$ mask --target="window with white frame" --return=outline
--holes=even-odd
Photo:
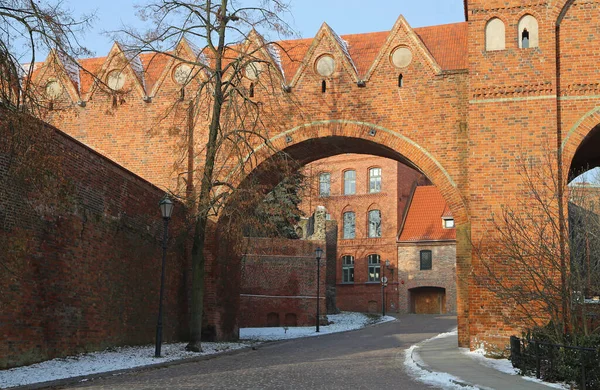
[[[381,183],[382,179],[381,177],[382,169],[380,168],[371,168],[369,171],[369,192],[372,193],[376,193],[381,191]]]
[[[443,227],[446,229],[450,229],[455,227],[454,220],[453,218],[443,218]]]
[[[330,173],[321,173],[319,176],[319,196],[322,197],[329,197],[330,195],[330,180],[331,176]]]
[[[370,254],[372,255],[368,255],[368,281],[371,282],[379,282],[380,280],[380,256],[377,254]]]
[[[346,239],[351,239],[355,238],[355,213],[350,211],[351,212],[345,212],[343,215],[343,238]]]
[[[368,214],[368,220],[369,224],[368,231],[368,238],[377,238],[381,237],[381,214],[380,210],[371,210]]]
[[[345,283],[354,283],[354,257],[350,255],[346,255],[342,257],[342,282]]]
[[[352,195],[356,193],[356,171],[352,170],[349,170],[344,172],[344,195]]]

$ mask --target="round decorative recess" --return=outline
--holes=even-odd
[[[125,74],[121,72],[123,71],[118,70],[114,70],[110,72],[109,72],[106,79],[106,82],[109,88],[115,91],[121,90],[125,84],[126,78]]]
[[[45,92],[46,96],[50,99],[56,99],[62,95],[63,90],[62,86],[58,81],[54,80],[50,80],[46,85],[45,88]]]
[[[254,80],[258,79],[258,78],[260,74],[263,70],[263,64],[259,62],[251,62],[251,63],[247,65],[245,69],[247,79]]]
[[[323,55],[316,60],[315,67],[316,71],[320,76],[327,77],[331,76],[335,70],[335,61],[333,57],[329,55]]]
[[[412,61],[412,57],[413,59],[412,53],[410,49],[406,47],[398,47],[394,49],[391,55],[391,61],[394,66],[398,68],[404,68],[408,66]]]
[[[177,84],[182,85],[186,84],[190,80],[192,73],[192,67],[188,64],[179,64],[174,70],[173,73],[173,79]]]

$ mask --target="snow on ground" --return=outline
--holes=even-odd
[[[203,352],[199,354],[185,351],[186,343],[162,344],[162,357],[154,358],[155,345],[110,348],[104,351],[82,354],[65,358],[59,358],[27,366],[0,371],[0,388],[11,387],[79,376],[138,367],[195,357],[202,355],[208,355],[241,348],[248,347],[249,343],[202,343]]]
[[[239,343],[202,343],[203,352],[199,354],[185,351],[185,343],[162,344],[162,358],[154,358],[154,345],[131,347],[122,347],[112,348],[102,351],[55,359],[32,365],[5,370],[0,370],[0,388],[6,388],[73,377],[88,375],[111,371],[120,370],[213,354],[247,347],[254,344],[250,341],[243,341]],[[395,317],[371,317],[358,313],[343,313],[336,315],[328,315],[328,319],[334,324],[320,327],[321,333],[315,333],[315,327],[293,327],[286,330],[282,327],[274,328],[240,328],[240,338],[262,341],[278,340],[319,335],[356,329],[375,323],[393,321]]]
[[[240,329],[240,339],[245,340],[267,341],[276,340],[289,339],[314,336],[357,329],[361,328],[373,323],[378,323],[392,321],[396,318],[389,316],[373,318],[360,313],[344,313],[335,315],[328,315],[327,317],[332,324],[325,326],[320,326],[320,333],[316,332],[315,326],[309,327],[291,327],[287,328],[281,327],[257,328],[244,328]]]
[[[485,352],[482,348],[472,351],[466,348],[461,348],[462,353],[477,361],[481,364],[507,374],[514,375],[519,375],[519,370],[513,367],[509,359],[494,359],[485,357]],[[560,389],[567,389],[571,388],[567,384],[561,383],[555,383],[545,382],[534,377],[522,376],[522,378],[526,380],[543,384],[549,387]]]
[[[464,381],[455,376],[445,373],[429,371],[422,368],[425,365],[418,355],[418,345],[414,345],[405,351],[405,358],[404,363],[408,374],[417,380],[436,387],[440,387],[446,389],[478,390],[478,388],[460,383]],[[454,332],[440,334],[428,340],[444,337],[454,334]]]

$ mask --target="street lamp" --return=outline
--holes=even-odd
[[[171,217],[174,206],[168,195],[166,195],[159,203],[161,214],[164,222],[163,235],[163,242],[162,246],[163,250],[162,265],[161,278],[158,319],[157,322],[156,334],[155,357],[161,357],[162,331],[162,309],[164,290],[165,268],[168,233],[168,224]]]
[[[323,254],[323,250],[319,247],[315,250],[317,270],[317,293],[316,316],[316,332],[320,332],[319,328],[320,324],[320,261]]]
[[[391,261],[387,260],[385,261],[385,265],[386,266],[382,267],[382,276],[381,281],[382,291],[381,289],[382,297],[382,316],[385,316],[385,308],[386,304],[385,293],[385,287],[387,287],[387,277],[385,277],[385,269],[390,267],[390,262]]]

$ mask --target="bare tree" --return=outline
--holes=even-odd
[[[275,43],[269,42],[256,31],[275,32],[278,36],[291,34],[291,29],[280,16],[288,11],[288,5],[278,0],[263,0],[239,2],[232,0],[160,0],[145,4],[141,10],[141,16],[153,25],[150,31],[142,33],[132,30],[125,30],[127,50],[133,53],[148,52],[165,54],[184,66],[179,68],[182,85],[178,100],[162,118],[187,118],[179,121],[179,127],[184,128],[181,159],[184,167],[180,173],[185,184],[185,198],[190,209],[195,214],[192,253],[192,286],[190,340],[186,350],[201,351],[205,254],[204,250],[209,220],[228,212],[232,230],[235,224],[250,215],[249,208],[244,206],[256,201],[256,194],[263,196],[268,186],[261,189],[255,185],[249,190],[239,190],[239,181],[257,167],[261,153],[276,154],[269,142],[269,132],[275,132],[282,125],[273,120],[285,109],[280,102],[287,100],[280,58],[281,50]],[[279,153],[270,171],[291,174],[298,169],[298,165]],[[191,57],[180,50],[183,41],[193,53]],[[224,211],[224,205],[238,202],[235,210]],[[265,183],[261,178],[252,177],[244,182]],[[280,181],[284,176],[273,175]],[[197,50],[195,43],[202,48]]]
[[[76,63],[75,58],[90,52],[79,42],[79,34],[91,24],[92,16],[84,16],[80,19],[75,19],[68,10],[64,8],[61,1],[5,0],[0,3],[0,103],[5,110],[34,110],[38,101],[38,89],[32,82],[32,76],[39,51],[44,55],[50,50],[56,50],[59,56],[70,62]]]
[[[589,329],[589,322],[586,316],[593,298],[599,292],[593,288],[599,284],[600,271],[596,249],[600,249],[599,187],[572,185],[560,187],[560,181],[557,177],[557,165],[551,156],[544,160],[524,159],[519,163],[518,173],[521,178],[521,187],[515,196],[516,202],[503,206],[500,213],[493,216],[493,231],[479,243],[473,244],[482,270],[474,275],[476,281],[505,305],[506,309],[502,311],[506,323],[519,323],[530,329],[548,325],[553,331],[548,336],[557,342],[564,342],[567,336],[577,334],[588,334],[599,329]],[[559,200],[563,197],[566,204],[559,209]],[[561,251],[562,242],[567,250]]]

